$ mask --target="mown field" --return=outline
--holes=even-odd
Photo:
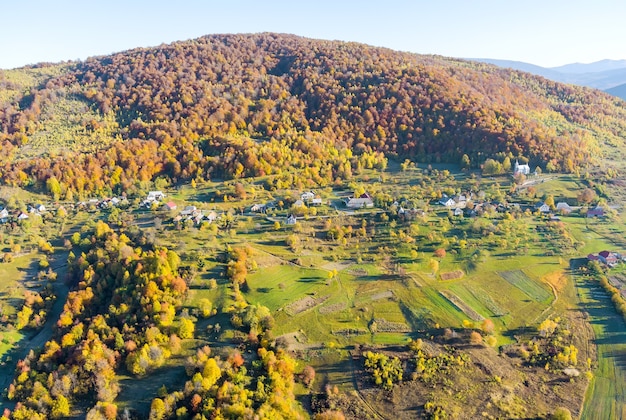
[[[598,355],[598,364],[586,396],[585,404],[582,418],[591,419],[625,418],[626,414],[626,325],[622,316],[617,313],[612,301],[603,288],[593,280],[577,279],[577,286],[581,303],[589,315],[591,324],[595,332]]]

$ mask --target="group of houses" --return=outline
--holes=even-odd
[[[553,219],[558,220],[558,215],[568,215],[575,209],[565,201],[557,202],[553,207],[544,201],[540,201],[531,206],[522,206],[517,203],[502,203],[495,201],[486,201],[481,198],[479,194],[470,192],[465,194],[458,194],[452,197],[445,194],[435,203],[453,211],[454,216],[476,216],[482,210],[490,208],[496,211],[501,212],[512,210],[529,210],[553,217]],[[585,216],[590,218],[593,217],[606,217],[606,211],[600,204],[586,211]],[[469,203],[472,203],[470,207]]]
[[[205,212],[199,209],[195,206],[186,206],[178,215],[173,218],[173,222],[191,222],[196,225],[200,224],[204,221],[211,223],[215,222],[220,216],[214,211]]]
[[[463,194],[459,194],[453,197],[449,197],[445,192],[439,200],[438,199],[438,204],[443,206],[449,209],[463,209],[467,207],[467,202],[472,200],[475,198],[473,193],[470,193],[470,195]]]
[[[590,253],[586,258],[590,261],[597,261],[601,263],[610,268],[614,267],[621,261],[626,261],[626,257],[621,256],[619,253],[605,250],[600,252],[597,254]]]
[[[192,205],[187,205],[177,215],[172,218],[173,223],[186,222],[198,225],[203,222],[213,223],[221,217],[214,211],[205,212]],[[156,207],[169,212],[177,211],[178,205],[173,201],[164,202],[166,195],[161,191],[149,191],[146,197],[141,203],[141,207],[150,208]]]
[[[36,204],[36,205],[28,207],[28,211],[25,212],[20,210],[10,211],[6,208],[2,208],[0,211],[0,223],[5,224],[14,221],[20,221],[28,219],[32,216],[42,216],[46,211],[46,207],[42,204]]]
[[[320,206],[324,203],[323,202],[322,198],[313,191],[307,191],[303,193],[302,192],[300,199],[301,202],[309,206]]]

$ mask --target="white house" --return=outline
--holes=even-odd
[[[182,216],[188,216],[193,215],[197,212],[197,208],[194,206],[186,206],[181,213]]]
[[[146,201],[151,202],[155,201],[159,201],[165,198],[165,194],[161,191],[150,191],[147,196]]]
[[[535,210],[537,210],[541,212],[542,213],[549,213],[550,211],[550,207],[544,202],[540,202],[535,205]]]
[[[530,174],[530,168],[528,164],[520,165],[518,161],[519,160],[516,160],[513,171],[514,175],[523,174],[521,175],[526,175]]]
[[[444,206],[450,208],[454,207],[456,204],[456,202],[451,198],[445,195],[439,200],[439,204]]]
[[[261,212],[261,213],[265,212],[266,209],[266,205],[257,203],[257,204],[252,205],[251,209],[249,210],[252,212]]]
[[[357,208],[370,208],[374,206],[373,200],[369,194],[365,193],[358,197],[354,197],[344,200],[345,203],[348,208],[356,209]]]
[[[556,210],[564,214],[568,214],[572,212],[572,210],[570,206],[565,202],[558,202],[556,205]]]
[[[208,221],[210,222],[214,222],[218,217],[217,213],[215,211],[211,211],[205,216]]]
[[[289,225],[294,225],[297,223],[297,219],[295,215],[291,214],[287,217],[286,222],[286,224]]]
[[[301,199],[303,202],[307,202],[313,200],[315,197],[315,193],[312,191],[308,191],[301,194]]]

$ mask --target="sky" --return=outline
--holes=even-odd
[[[382,1],[360,0],[168,0],[109,0],[105,1],[49,0],[0,0],[0,69],[14,68],[29,64],[78,60],[139,47],[148,47],[210,34],[271,32],[288,33],[314,38],[357,42],[404,51],[464,58],[486,58],[522,61],[546,67],[551,67],[577,62],[588,63],[604,59],[626,59],[626,0],[388,0]]]

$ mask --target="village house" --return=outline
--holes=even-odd
[[[587,259],[590,261],[599,261],[599,256],[591,253],[587,255]]]
[[[593,209],[589,209],[586,214],[586,217],[590,218],[591,217],[604,217],[605,215],[604,209],[600,206],[598,205]]]
[[[323,202],[322,198],[318,197],[314,198],[313,198],[310,203],[311,206],[320,206],[324,203]]]
[[[561,213],[564,214],[570,214],[572,211],[571,207],[565,202],[558,202],[556,205],[556,211]]]
[[[286,221],[286,225],[294,225],[297,223],[297,219],[295,215],[291,214],[287,217]]]
[[[374,206],[373,200],[368,193],[364,193],[357,197],[353,197],[348,199],[344,201],[347,207],[352,209],[365,208],[370,208]]]
[[[549,205],[548,205],[544,202],[537,202],[534,207],[535,211],[538,211],[542,213],[550,213],[551,210]]]
[[[439,204],[444,206],[448,208],[451,208],[456,206],[456,202],[451,198],[444,194],[444,195],[438,202]]]
[[[146,199],[148,201],[159,201],[165,198],[165,194],[161,191],[150,191]]]
[[[152,206],[152,203],[160,201],[165,198],[165,194],[161,191],[149,191],[149,192],[146,198],[142,203],[141,205],[148,208]]]
[[[454,211],[454,216],[463,216],[463,209],[459,207],[457,207]]]
[[[409,221],[413,220],[418,216],[423,216],[425,215],[425,211],[412,208],[414,209],[406,209],[402,206],[400,206],[397,212],[397,214],[400,220],[405,221]]]
[[[215,211],[211,211],[205,216],[208,221],[212,223],[213,222],[217,220],[218,216],[216,212]]]
[[[250,209],[251,212],[260,213],[265,213],[266,209],[266,205],[257,203],[257,204],[252,205]]]
[[[181,211],[180,215],[184,217],[187,216],[192,216],[196,214],[198,210],[197,210],[196,206],[187,206]]]
[[[192,216],[192,219],[196,225],[201,223],[200,222],[204,219],[204,216],[202,212],[198,212]]]
[[[42,212],[43,214],[46,210],[45,206],[42,204],[37,204],[33,206],[29,206],[28,211],[28,212],[32,214],[41,215]]]
[[[177,209],[177,205],[172,201],[170,201],[168,202],[163,204],[163,209],[167,211],[172,211]]]
[[[0,223],[7,223],[9,218],[9,213],[7,209],[6,208],[2,208],[4,209],[0,210]]]
[[[313,200],[316,196],[314,192],[312,191],[308,191],[301,194],[301,200],[304,202],[308,202]]]

